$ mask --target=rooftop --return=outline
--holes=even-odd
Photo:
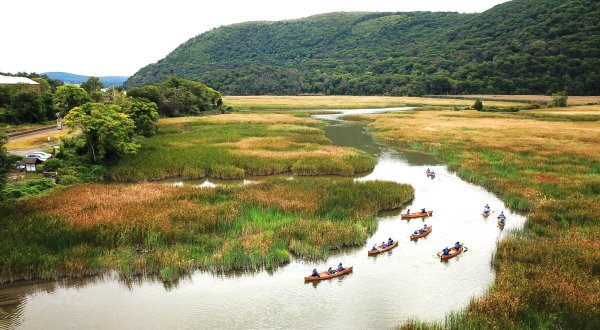
[[[27,84],[38,85],[39,83],[32,80],[28,78],[22,77],[16,77],[0,75],[0,85],[24,84]]]

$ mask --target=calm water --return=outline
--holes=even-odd
[[[0,288],[0,327],[6,328],[49,329],[143,328],[148,329],[181,328],[321,328],[340,327],[361,329],[368,328],[389,328],[412,316],[427,320],[441,319],[446,313],[462,309],[471,298],[482,295],[491,284],[494,276],[490,261],[498,239],[514,228],[521,227],[526,219],[509,211],[499,199],[480,187],[464,182],[429,155],[414,153],[399,153],[375,146],[370,137],[360,126],[333,121],[326,129],[327,136],[337,145],[354,146],[377,156],[379,160],[375,170],[356,180],[385,180],[412,184],[415,188],[415,199],[408,208],[415,210],[423,207],[434,210],[434,216],[426,219],[401,220],[399,211],[381,214],[378,230],[362,247],[337,253],[325,262],[311,263],[295,261],[275,271],[223,276],[199,272],[170,285],[152,279],[124,282],[112,275],[83,280],[21,284]],[[327,281],[305,284],[302,279],[314,268],[323,269],[341,261],[347,266],[354,265],[354,274]],[[441,262],[435,253],[457,241],[464,242],[469,251],[447,262]],[[399,246],[390,252],[374,257],[367,257],[367,250],[373,243],[379,243],[391,236],[400,240]],[[434,227],[429,236],[416,242],[409,240],[409,235],[425,223]],[[497,227],[496,216],[503,209],[508,218],[504,231]],[[486,220],[479,215],[487,202],[495,212]],[[437,177],[433,180],[425,177],[427,166],[436,171]],[[343,110],[343,113],[383,112],[379,110]],[[324,115],[321,119],[335,119],[340,115]]]

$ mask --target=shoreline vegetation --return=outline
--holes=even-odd
[[[46,194],[0,205],[2,248],[0,281],[88,276],[114,270],[125,278],[154,274],[168,282],[196,269],[216,271],[270,269],[286,263],[293,257],[318,261],[341,247],[361,245],[377,226],[376,211],[405,206],[413,197],[414,190],[410,186],[386,182],[357,183],[347,178],[294,177],[293,181],[270,178],[258,184],[210,189],[176,187],[155,183],[112,183],[80,184],[53,190]],[[497,277],[488,292],[472,301],[463,311],[449,314],[442,323],[411,320],[400,326],[406,329],[484,328],[600,328],[600,245],[600,148],[600,104],[540,109],[509,113],[458,111],[456,104],[439,98],[418,110],[369,115],[348,115],[343,118],[361,122],[384,144],[395,149],[412,149],[433,153],[462,178],[482,186],[499,196],[511,208],[529,213],[525,228],[511,233],[499,243],[493,262]],[[301,110],[284,114],[267,111],[284,100],[280,97],[239,97],[236,106],[245,109],[243,113],[204,117],[181,117],[161,120],[159,134],[147,140],[139,154],[112,165],[107,173],[117,180],[146,180],[167,174],[170,165],[194,163],[192,168],[178,167],[175,173],[185,178],[211,176],[236,177],[230,173],[254,173],[249,164],[279,164],[265,167],[269,170],[288,167],[293,171],[294,161],[344,155],[335,162],[300,164],[320,175],[334,168],[346,175],[375,160],[352,148],[332,147],[321,131],[322,123],[307,117],[310,109],[319,109],[328,96],[313,102],[296,97],[280,111]],[[358,97],[334,97],[340,100],[331,108],[361,108],[374,106]],[[345,167],[348,155],[360,155],[364,161]],[[226,166],[220,172],[209,166],[216,163]],[[381,107],[404,106],[408,103],[390,105],[381,103]],[[155,169],[144,174],[141,166]],[[453,100],[470,105],[473,100]]]
[[[600,235],[600,129],[598,122],[600,106],[585,106],[539,110],[514,114],[487,113],[472,111],[413,111],[371,115],[352,116],[352,120],[363,120],[378,139],[388,146],[399,149],[408,147],[432,153],[441,159],[463,179],[482,186],[496,194],[511,208],[528,213],[528,219],[524,229],[512,233],[500,242],[493,261],[496,277],[494,284],[482,297],[474,299],[462,312],[449,314],[442,323],[411,320],[400,326],[404,329],[520,328],[600,328],[600,247],[598,239]]]
[[[0,215],[3,220],[0,237],[4,243],[0,248],[0,283],[22,280],[90,276],[114,270],[122,277],[128,279],[144,275],[158,275],[166,282],[197,269],[221,272],[236,270],[252,270],[271,269],[289,262],[293,257],[305,260],[322,260],[334,250],[363,244],[377,226],[376,212],[404,207],[413,198],[414,190],[408,185],[379,181],[355,182],[351,179],[331,178],[297,178],[293,180],[271,179],[259,183],[237,187],[220,187],[213,189],[201,189],[189,187],[176,187],[153,183],[131,184],[91,184],[71,186],[44,196],[31,198],[0,207]]]
[[[301,118],[286,114],[229,114],[220,116],[194,117],[183,117],[159,120],[160,129],[157,135],[147,139],[137,154],[123,159],[109,169],[109,178],[118,181],[149,181],[175,177],[186,179],[200,179],[206,177],[221,179],[242,179],[246,174],[262,176],[289,172],[304,176],[327,175],[349,176],[374,169],[376,159],[357,149],[333,146],[325,136],[320,121],[310,118]]]

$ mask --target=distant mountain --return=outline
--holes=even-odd
[[[293,95],[307,93],[370,95],[474,94],[547,94],[563,90],[572,95],[597,95],[600,89],[600,0],[514,0],[496,6],[482,13],[465,14],[442,12],[352,13],[334,13],[314,16],[302,19],[273,22],[250,22],[220,27],[199,35],[182,44],[161,60],[143,68],[127,80],[125,88],[163,81],[171,75],[202,82],[225,94],[234,95],[265,94],[284,94]]]
[[[50,78],[54,79],[59,80],[65,83],[80,84],[86,81],[90,76],[79,75],[70,73],[62,72],[44,72],[43,75],[46,75]],[[122,86],[123,84],[128,78],[127,76],[102,76],[98,78],[103,83],[105,87],[118,86]]]

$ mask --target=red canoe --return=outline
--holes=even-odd
[[[377,250],[370,250],[368,251],[368,255],[376,255],[390,250],[398,246],[398,241],[393,241],[393,243],[385,248],[381,247],[383,246],[379,246],[378,245]]]
[[[343,270],[344,271],[339,272],[335,269],[334,274],[328,274],[327,271],[323,272],[320,272],[320,277],[311,276],[305,277],[304,278],[305,281],[316,281],[328,279],[344,275],[352,272],[353,268],[354,267],[349,267]]]
[[[443,260],[449,259],[454,257],[461,253],[463,250],[463,246],[462,244],[458,250],[457,250],[453,247],[451,248],[449,253],[448,255],[444,255],[443,252],[439,252],[440,258]]]
[[[409,237],[412,239],[416,240],[423,237],[427,236],[432,230],[432,226],[429,226],[425,232],[417,234],[413,234]]]
[[[425,217],[432,216],[433,211],[427,211],[427,213],[421,213],[403,214],[401,215],[402,219],[406,219],[419,218]]]

